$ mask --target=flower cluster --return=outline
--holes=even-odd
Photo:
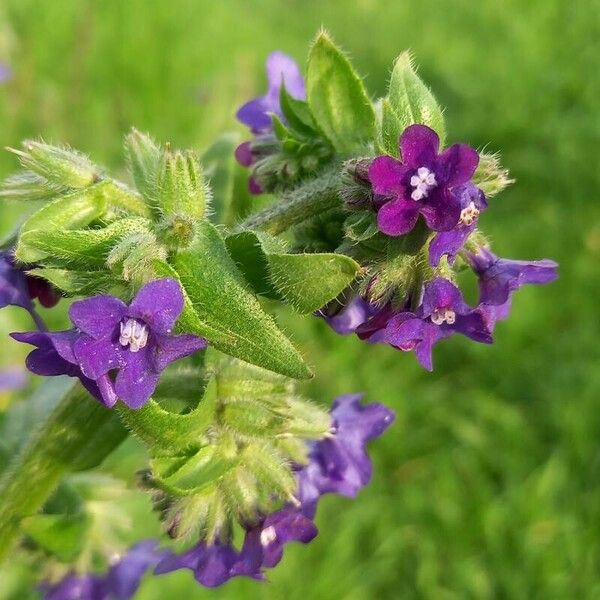
[[[78,378],[90,392],[110,408],[120,399],[132,409],[141,408],[154,392],[163,370],[172,362],[205,348],[208,342],[203,338],[191,335],[172,335],[172,330],[183,309],[184,299],[179,283],[172,279],[160,279],[143,286],[129,306],[119,299],[109,295],[96,296],[73,303],[69,312],[75,328],[63,332],[13,333],[12,338],[37,347],[27,358],[27,368],[35,374],[48,376],[67,375]]]
[[[164,555],[164,551],[158,551],[156,540],[145,540],[135,545],[117,562],[111,566],[106,574],[90,574],[79,575],[72,572],[55,584],[43,583],[40,587],[44,600],[129,600],[134,596],[146,572],[157,564]]]
[[[23,270],[17,266],[12,251],[1,251],[0,256],[0,309],[10,305],[20,307],[29,311],[39,327],[43,330],[44,326],[34,309],[33,301],[37,299],[44,308],[51,308],[58,303],[59,297],[53,289],[46,281],[29,275]]]
[[[319,499],[323,494],[332,493],[353,498],[371,480],[372,466],[365,444],[381,435],[394,421],[394,413],[381,404],[374,403],[363,406],[360,402],[361,396],[356,394],[338,397],[335,401],[331,410],[332,428],[330,437],[312,444],[309,451],[309,463],[296,471],[297,489],[296,498],[279,510],[246,527],[244,542],[239,552],[232,544],[216,543],[208,546],[204,540],[181,555],[169,554],[159,562],[155,570],[157,574],[167,573],[180,569],[191,569],[199,583],[207,587],[216,587],[237,576],[245,576],[260,580],[264,579],[263,569],[275,567],[282,558],[284,546],[293,541],[308,543],[318,534],[313,521]]]

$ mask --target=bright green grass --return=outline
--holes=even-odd
[[[317,519],[322,534],[308,547],[292,546],[266,585],[237,580],[216,593],[199,589],[188,573],[147,580],[139,597],[145,600],[202,598],[335,599],[600,599],[600,397],[599,340],[600,176],[599,165],[600,115],[600,4],[592,1],[530,0],[392,0],[246,0],[214,2],[206,0],[3,0],[0,6],[0,59],[8,58],[17,73],[14,81],[0,88],[0,144],[15,145],[26,135],[68,142],[115,169],[120,166],[121,136],[132,124],[178,146],[204,146],[215,133],[234,126],[234,106],[263,88],[262,60],[271,49],[280,48],[303,60],[308,42],[322,24],[349,51],[373,94],[381,94],[393,57],[409,47],[446,110],[450,138],[499,151],[519,183],[493,202],[482,223],[501,255],[526,258],[552,257],[561,263],[561,280],[550,287],[524,290],[516,298],[513,317],[499,326],[493,348],[453,339],[435,351],[436,373],[425,374],[410,356],[334,336],[319,322],[283,317],[319,374],[307,391],[325,403],[339,393],[360,390],[397,410],[397,424],[372,448],[376,477],[356,501],[327,497]],[[25,598],[25,591],[8,592],[21,573],[14,566],[0,580],[0,597]],[[0,330],[29,326],[14,310],[0,315]],[[2,343],[1,364],[12,363],[22,356],[22,348]],[[0,171],[5,175],[14,164],[10,156],[0,157]],[[9,229],[8,213],[2,213],[0,230]]]

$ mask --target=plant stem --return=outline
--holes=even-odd
[[[66,474],[95,467],[125,439],[127,432],[116,415],[91,398],[79,383],[69,390],[61,402],[37,431],[33,434],[20,453],[15,456],[0,482],[0,563],[8,556],[19,537],[20,524],[23,518],[38,513]]]
[[[236,228],[236,232],[251,229],[258,229],[276,235],[303,221],[340,205],[341,201],[339,196],[340,180],[340,165],[334,165],[316,178],[298,187],[283,193],[278,201],[261,211],[249,217]]]

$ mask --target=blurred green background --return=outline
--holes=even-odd
[[[595,1],[529,0],[279,0],[2,0],[0,7],[0,61],[12,65],[14,78],[0,87],[0,144],[14,146],[27,135],[71,143],[114,170],[121,168],[121,136],[133,125],[177,146],[204,147],[217,132],[238,128],[233,117],[236,106],[264,89],[264,59],[271,49],[281,49],[304,61],[309,41],[322,25],[348,50],[373,95],[382,95],[393,58],[407,47],[413,50],[422,74],[446,109],[450,139],[500,152],[518,183],[493,202],[481,221],[498,254],[515,258],[553,258],[561,263],[561,280],[546,288],[525,289],[517,294],[511,319],[499,325],[493,348],[453,339],[436,349],[434,374],[423,372],[411,356],[337,337],[318,321],[282,317],[319,375],[306,391],[324,403],[340,393],[361,390],[396,409],[397,424],[371,448],[376,470],[372,484],[354,501],[327,496],[318,515],[319,537],[309,546],[290,546],[281,565],[269,574],[270,584],[234,580],[218,592],[198,588],[189,572],[146,580],[139,597],[144,600],[203,598],[262,599],[564,599],[600,598],[600,370],[599,366],[600,150],[600,3]],[[27,595],[17,587],[23,571],[13,566],[2,573],[1,595],[20,600]],[[0,332],[30,326],[25,316],[10,308],[0,314]],[[2,339],[0,366],[18,363],[25,350]],[[1,233],[9,229],[18,207],[0,207]],[[0,174],[4,176],[16,166],[13,157],[0,154]]]

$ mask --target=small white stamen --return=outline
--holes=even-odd
[[[269,526],[261,532],[260,536],[260,540],[263,547],[267,546],[274,542],[277,538],[277,534],[275,529],[273,526]]]
[[[441,325],[445,323],[452,325],[456,322],[456,314],[454,310],[443,308],[439,308],[434,310],[431,316],[431,321],[436,325]]]
[[[411,198],[416,201],[418,201],[428,196],[429,189],[437,185],[435,174],[425,167],[419,167],[417,170],[417,174],[412,176],[410,180],[410,185],[415,188],[411,194]]]
[[[468,226],[472,225],[476,221],[480,214],[480,211],[472,201],[471,201],[468,207],[462,209],[460,216],[460,224]]]
[[[119,341],[122,346],[129,346],[130,351],[135,353],[146,346],[148,339],[148,329],[146,325],[141,323],[135,319],[128,318],[125,322],[121,322],[120,327],[120,334]]]

